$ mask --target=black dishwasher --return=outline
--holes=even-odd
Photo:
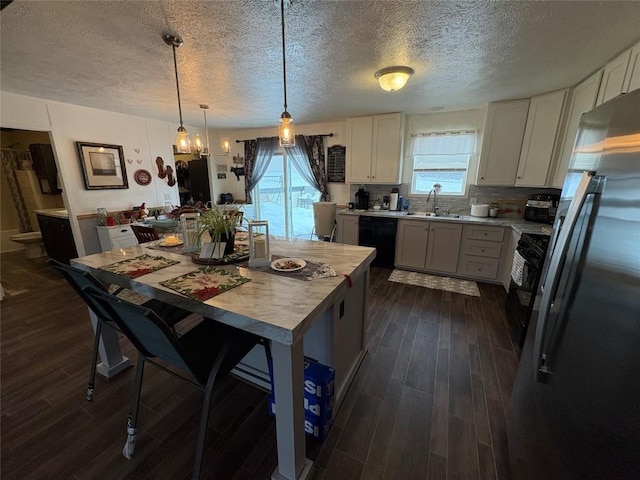
[[[376,257],[372,263],[374,265],[387,268],[394,268],[395,248],[396,239],[397,219],[361,215],[359,218],[359,245],[372,247],[376,248],[377,252]]]

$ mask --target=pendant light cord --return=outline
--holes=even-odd
[[[281,16],[282,38],[283,64],[283,68],[284,100],[284,107],[285,113],[287,110],[287,100],[286,77],[286,65],[285,42],[285,31],[284,8],[284,4],[285,0],[281,0]]]
[[[181,107],[181,102],[179,86],[178,72],[177,67],[176,52],[176,48],[175,44],[172,44],[173,51],[174,67],[176,82],[177,93],[179,112],[180,126],[182,129],[183,125],[183,121]]]

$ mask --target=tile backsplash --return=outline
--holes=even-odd
[[[560,194],[561,190],[552,188],[512,187],[501,187],[497,186],[493,187],[470,185],[468,198],[439,195],[437,199],[437,205],[441,212],[447,210],[451,213],[469,215],[471,204],[489,204],[500,209],[499,216],[514,218],[521,218],[524,212],[524,206],[529,196],[533,194],[543,193]],[[379,197],[381,203],[384,195],[389,195],[392,188],[398,188],[400,197],[409,198],[409,211],[433,211],[433,195],[427,204],[427,195],[409,195],[409,184],[391,185],[377,185],[370,184],[363,187],[369,192],[371,207]],[[357,184],[350,184],[350,200],[355,202],[355,193],[361,185]]]

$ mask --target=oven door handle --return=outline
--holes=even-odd
[[[592,179],[589,173],[584,172],[566,214],[565,220],[559,233],[557,242],[552,255],[545,281],[544,286],[539,315],[535,333],[533,353],[534,377],[535,382],[544,382],[548,375],[552,373],[551,369],[546,363],[546,354],[543,349],[548,326],[549,314],[555,300],[560,278],[560,274],[563,267],[571,236],[587,196]]]

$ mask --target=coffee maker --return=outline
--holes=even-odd
[[[355,208],[359,210],[368,210],[369,206],[369,192],[365,191],[364,187],[360,187],[358,191],[355,194],[356,200],[355,204]]]

